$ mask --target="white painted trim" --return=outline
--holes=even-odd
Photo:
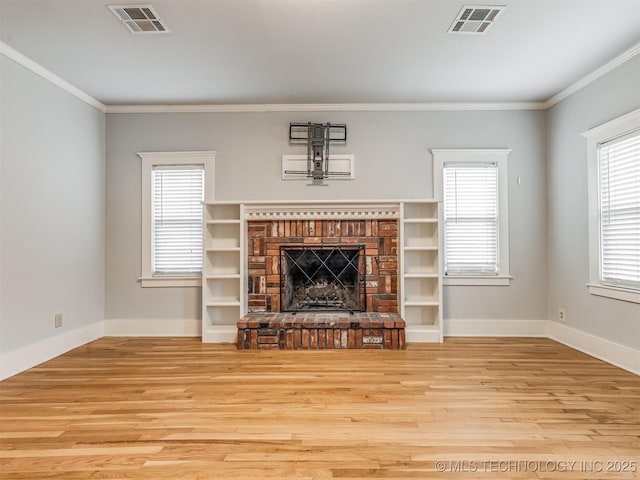
[[[438,203],[433,199],[376,199],[332,200],[250,200],[249,201],[239,200],[207,201],[203,202],[207,205],[245,205],[249,208],[255,205],[285,206],[298,205],[349,205],[356,204],[379,205],[379,204],[386,205],[404,203]]]
[[[496,337],[547,337],[547,320],[520,320],[498,319],[445,319],[444,324],[444,336]]]
[[[589,255],[589,290],[591,294],[605,296],[622,300],[627,300],[614,293],[608,294],[612,290],[605,290],[601,278],[601,246],[600,231],[601,227],[599,163],[598,152],[599,144],[640,128],[640,108],[585,131],[581,134],[586,140],[588,195],[587,199]],[[591,287],[600,287],[595,289]]]
[[[138,279],[142,287],[202,287],[202,277],[175,277],[167,276],[163,277],[159,276],[160,277],[147,277]]]
[[[441,343],[443,340],[442,330],[436,325],[406,325],[405,330],[405,341],[408,343]]]
[[[155,287],[180,287],[197,286],[196,280],[201,283],[201,278],[196,279],[192,277],[174,277],[170,278],[153,276],[151,247],[152,243],[152,170],[155,165],[173,165],[196,164],[202,165],[204,169],[204,180],[205,200],[215,198],[215,151],[179,151],[177,152],[138,152],[137,156],[141,159],[141,231],[142,235],[141,254],[141,271],[140,280],[142,288]]]
[[[445,164],[449,162],[477,163],[484,162],[492,162],[497,165],[498,175],[498,274],[490,281],[482,281],[478,278],[472,283],[449,283],[449,285],[461,284],[472,285],[504,285],[509,285],[510,279],[509,215],[508,211],[509,205],[508,157],[512,150],[508,149],[431,149],[433,160],[433,186],[434,196],[437,201],[441,201],[444,208],[444,191],[443,176]],[[444,215],[441,215],[441,243],[443,251],[446,255],[446,244],[444,240],[445,220]],[[443,259],[442,277],[452,279],[454,277],[445,277],[444,258]]]
[[[640,42],[636,44],[604,65],[561,91],[544,102],[442,102],[420,103],[344,103],[322,104],[227,104],[183,105],[106,105],[4,43],[0,41],[0,53],[11,59],[104,113],[125,114],[136,113],[229,113],[248,112],[252,113],[263,112],[325,112],[356,111],[500,111],[529,110],[546,110],[608,73],[640,53]]]
[[[238,330],[236,325],[216,325],[214,326],[210,326],[202,332],[202,343],[236,344],[237,340],[237,334]]]
[[[566,326],[554,321],[548,321],[548,338],[556,341],[637,375],[640,375],[640,351]]]
[[[441,103],[345,103],[323,104],[224,104],[202,105],[117,105],[107,106],[107,113],[118,113],[122,114],[139,113],[249,113],[272,112],[349,112],[372,111],[455,111],[542,110],[546,108],[544,102],[505,102],[487,103],[443,102]]]
[[[249,221],[254,220],[317,220],[352,219],[399,219],[400,204],[351,204],[347,202],[343,204],[324,204],[308,205],[304,206],[293,204],[281,204],[245,205],[243,213],[243,218]]]
[[[591,295],[606,297],[640,304],[640,291],[600,284],[586,284]]]
[[[235,343],[237,336],[237,328],[233,325],[222,325],[209,328],[206,332],[201,332],[201,319],[108,319],[8,352],[0,353],[0,381],[104,336],[170,337],[174,336],[191,337],[199,337],[203,333],[203,343]],[[553,321],[537,320],[447,319],[445,323],[445,336],[492,337],[531,337],[548,338],[640,376],[640,351],[566,326]],[[407,342],[437,342],[438,331],[407,325]]]
[[[564,89],[544,102],[542,102],[543,109],[547,109],[592,83],[626,62],[640,53],[640,41],[622,53],[599,68]]]
[[[593,142],[595,144],[608,140],[610,138],[625,134],[626,132],[635,130],[640,124],[640,108],[613,119],[605,123],[592,128],[582,133],[582,136]]]
[[[104,330],[105,326],[103,320],[98,322],[56,335],[17,349],[12,351],[0,353],[0,380],[2,380],[36,366],[44,362],[48,361],[73,349],[81,346],[100,338],[104,335]]]
[[[144,337],[170,337],[174,336],[179,337],[201,337],[202,324],[201,319],[106,319],[104,322],[104,336],[112,336],[119,337],[123,336]]]
[[[0,53],[36,74],[47,80],[51,83],[64,90],[82,101],[106,114],[108,107],[93,97],[73,85],[39,64],[19,52],[6,44],[0,41]]]
[[[509,286],[512,278],[511,276],[443,276],[443,285],[448,286]]]

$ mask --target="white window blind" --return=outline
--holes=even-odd
[[[204,169],[202,165],[155,165],[152,169],[152,263],[153,275],[195,275],[202,273],[202,223],[204,191]]]
[[[636,131],[598,145],[600,191],[601,279],[603,283],[640,290],[640,131]]]
[[[498,275],[498,169],[496,163],[475,163],[445,163],[443,168],[444,176],[444,231],[445,253],[445,275]]]

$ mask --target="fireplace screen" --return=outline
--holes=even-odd
[[[364,245],[354,245],[343,246],[281,246],[280,251],[281,299],[282,311],[363,311],[366,305],[365,270],[365,254]]]

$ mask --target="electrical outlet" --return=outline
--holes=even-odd
[[[564,308],[560,308],[562,309],[559,309],[558,317],[559,321],[564,322],[566,322],[566,312]]]
[[[54,322],[55,328],[58,328],[63,326],[63,314],[59,313],[61,314],[55,314],[55,318]]]

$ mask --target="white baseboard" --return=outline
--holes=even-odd
[[[238,331],[236,325],[217,325],[211,327],[205,331],[202,332],[202,343],[236,344]]]
[[[100,338],[104,335],[104,322],[101,321],[69,331],[5,353],[0,353],[0,381],[31,368],[65,353],[73,349]]]
[[[514,320],[492,319],[446,319],[444,322],[444,336],[496,337],[547,337],[547,320]]]
[[[201,337],[202,324],[200,319],[106,319],[104,336],[137,336],[141,337],[156,336],[161,337],[166,336]]]
[[[0,380],[7,378],[99,338],[103,336],[186,336],[201,337],[201,320],[195,319],[156,320],[144,319],[108,319],[5,353],[0,353]],[[640,376],[640,351],[566,326],[553,321],[541,320],[485,320],[451,319],[445,321],[445,336],[496,337],[538,337],[549,338],[635,374]],[[204,341],[219,343],[236,341],[231,334],[236,332],[234,328],[228,331],[212,332]]]
[[[635,374],[640,376],[640,351],[572,328],[553,321],[548,321],[548,338],[563,344]]]

